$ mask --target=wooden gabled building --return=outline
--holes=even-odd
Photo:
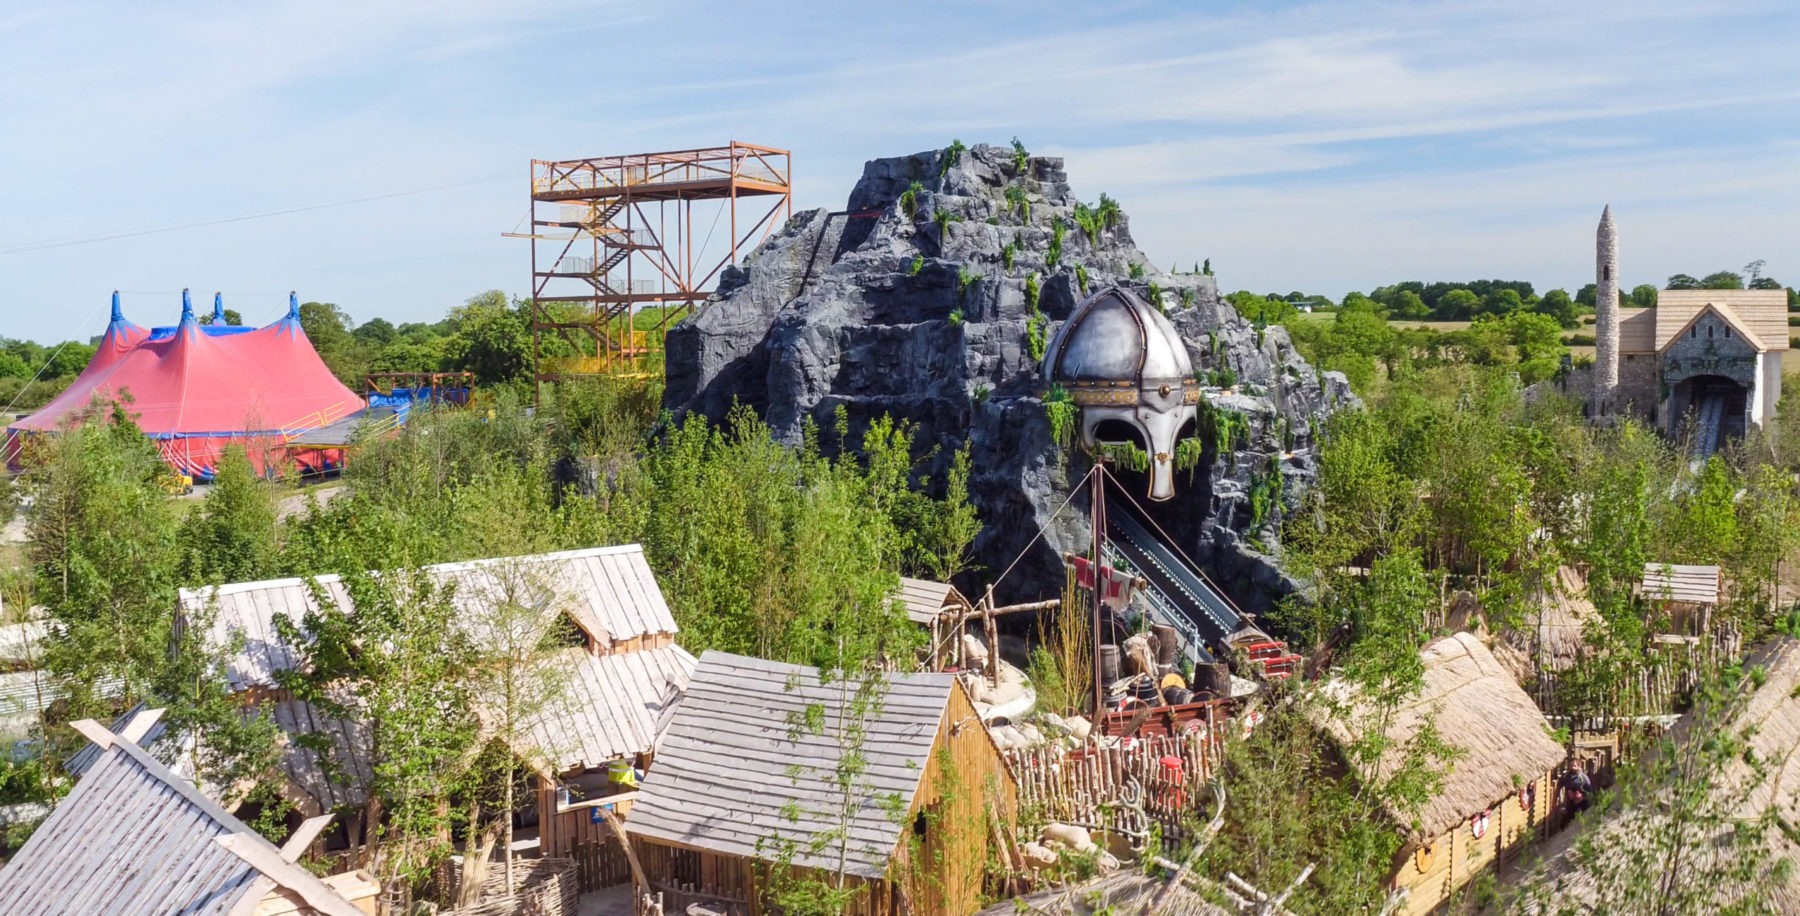
[[[710,651],[702,655],[626,823],[653,893],[662,895],[666,911],[679,912],[694,903],[752,915],[770,912],[766,896],[787,876],[836,876],[840,863],[848,886],[861,888],[849,912],[858,914],[967,913],[977,909],[992,841],[1012,820],[1017,790],[998,749],[954,675],[936,673],[889,675],[879,690],[880,701],[864,717],[848,712],[847,698],[859,685],[823,681],[817,669]],[[847,752],[866,756],[867,767],[847,796],[833,779]],[[849,749],[842,737],[859,726],[866,736]]]
[[[546,637],[562,627],[580,644],[559,650],[549,663],[558,686],[542,709],[535,710],[509,748],[532,771],[541,852],[565,856],[581,843],[606,843],[606,829],[594,808],[608,804],[621,813],[629,809],[630,781],[610,778],[616,763],[634,774],[650,764],[657,733],[683,692],[697,660],[675,643],[677,626],[639,545],[625,545],[433,565],[423,569],[461,612],[455,618],[478,644],[501,638],[482,631],[488,605],[504,602],[541,611],[536,630]],[[350,590],[338,575],[221,585],[181,591],[180,619],[205,622],[211,645],[233,648],[223,672],[233,690],[247,697],[255,710],[269,713],[287,736],[282,748],[287,794],[300,813],[351,812],[366,805],[369,775],[367,726],[327,716],[280,689],[276,673],[293,668],[300,658],[279,631],[279,619],[299,626],[321,599],[354,614]],[[329,734],[330,764],[294,736]],[[360,843],[357,818],[348,816],[348,832],[337,840],[354,845]],[[476,708],[486,724],[493,721],[490,708]]]
[[[168,916],[374,916],[378,887],[365,873],[350,872],[321,878],[296,863],[328,818],[309,819],[282,847],[276,847],[136,744],[159,711],[143,712],[117,734],[89,720],[74,725],[96,745],[86,773],[0,873],[0,912],[13,916]]]

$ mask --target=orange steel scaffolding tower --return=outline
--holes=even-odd
[[[534,160],[531,165],[531,222],[534,361],[537,381],[633,371],[642,357],[661,353],[664,332],[710,295],[722,270],[781,225],[791,211],[790,152],[735,141],[721,147],[560,161]],[[728,234],[716,246],[712,240],[720,230]],[[739,198],[753,198],[740,214]],[[566,343],[546,348],[556,337]]]

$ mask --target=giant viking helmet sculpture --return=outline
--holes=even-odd
[[[1080,304],[1051,341],[1041,370],[1046,382],[1062,386],[1079,409],[1081,445],[1093,453],[1102,445],[1136,442],[1149,452],[1149,498],[1162,501],[1173,497],[1173,455],[1184,425],[1195,419],[1200,391],[1184,341],[1166,317],[1128,290],[1114,287],[1099,291]]]

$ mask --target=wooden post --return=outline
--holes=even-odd
[[[998,669],[1000,661],[997,631],[993,612],[994,608],[993,587],[990,583],[983,604],[983,634],[988,643],[989,659],[989,685],[997,688],[999,684]]]

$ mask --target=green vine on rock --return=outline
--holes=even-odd
[[[1159,312],[1166,314],[1166,309],[1162,294],[1163,292],[1158,284],[1153,282],[1148,285],[1148,297],[1152,306]]]
[[[1115,228],[1123,214],[1118,202],[1103,192],[1100,196],[1099,204],[1095,211],[1100,228],[1105,229]]]
[[[1052,240],[1045,257],[1047,269],[1055,270],[1061,259],[1063,251],[1063,245],[1067,227],[1061,217],[1057,217],[1052,223]]]
[[[925,258],[921,255],[915,256],[910,265],[908,271],[908,276],[917,276],[922,269],[925,263]]]
[[[1013,269],[1017,250],[1017,245],[1015,241],[1009,241],[1002,249],[1002,258],[1005,268],[1009,270]]]
[[[1089,276],[1084,264],[1075,264],[1075,272],[1079,290],[1084,296],[1088,293],[1089,280]]]
[[[1134,262],[1129,266],[1129,276],[1133,279],[1143,279],[1145,275],[1145,269],[1142,263]]]
[[[1177,470],[1186,470],[1191,471],[1199,466],[1205,453],[1205,443],[1201,438],[1190,436],[1178,440],[1173,458],[1174,466]]]
[[[1148,472],[1150,464],[1150,457],[1146,451],[1134,442],[1127,441],[1115,443],[1099,443],[1099,450],[1101,458],[1127,470],[1139,473]]]
[[[1100,218],[1097,212],[1083,203],[1078,201],[1075,205],[1072,216],[1077,225],[1088,239],[1091,246],[1098,246],[1101,227]]]
[[[1264,472],[1256,475],[1250,491],[1250,500],[1252,516],[1252,529],[1260,529],[1266,520],[1272,519],[1281,502],[1284,484],[1281,472],[1279,455],[1271,455]]]
[[[953,139],[952,144],[944,150],[944,157],[938,174],[941,179],[947,173],[949,169],[959,164],[962,154],[967,150],[967,146],[959,139]]]
[[[958,269],[958,294],[960,298],[966,298],[970,287],[979,282],[982,278],[981,274],[971,271],[965,266]]]
[[[1072,448],[1079,409],[1063,385],[1053,383],[1043,400],[1043,408],[1051,428],[1052,439],[1059,446],[1065,449]]]
[[[1019,176],[1023,177],[1029,165],[1029,153],[1016,135],[1011,142],[1014,167]]]
[[[920,181],[913,181],[909,186],[900,196],[898,201],[901,209],[909,219],[916,221],[918,216],[918,204],[920,195],[925,191]]]
[[[1027,323],[1027,334],[1028,350],[1034,362],[1041,362],[1046,354],[1048,341],[1047,335],[1048,319],[1039,309],[1040,288],[1037,273],[1032,273],[1025,280],[1024,294],[1030,317]]]
[[[1009,210],[1017,209],[1023,221],[1029,222],[1030,218],[1031,204],[1028,194],[1024,188],[1016,184],[1007,186],[1004,196]]]

